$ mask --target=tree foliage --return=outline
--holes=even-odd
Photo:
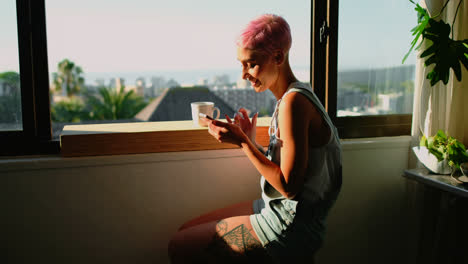
[[[22,123],[21,101],[20,82],[20,77],[18,73],[10,71],[6,72],[0,73],[0,82],[3,86],[7,87],[7,94],[0,96],[0,123]]]
[[[82,75],[84,70],[68,59],[65,59],[58,63],[57,72],[53,74],[53,82],[55,91],[61,92],[66,92],[68,99],[55,103],[51,107],[51,117],[54,122],[79,122],[89,120],[112,120],[133,118],[138,112],[146,106],[144,99],[136,94],[132,91],[125,92],[125,88],[115,89],[108,87],[100,87],[96,94],[86,90],[85,81]]]
[[[90,118],[96,120],[110,120],[127,119],[132,118],[147,105],[146,104],[141,96],[136,95],[133,90],[126,92],[124,85],[119,89],[115,89],[108,87],[102,87],[98,89],[98,93],[95,95],[87,95],[87,103],[91,110],[90,113]]]
[[[51,106],[51,117],[52,121],[57,122],[79,122],[90,119],[89,113],[85,108],[85,104],[76,97],[72,97],[67,100],[58,102]]]
[[[20,76],[17,72],[10,71],[6,72],[0,73],[0,82],[7,86],[11,89],[11,91],[19,92],[20,84]]]
[[[53,81],[54,87],[57,92],[62,92],[65,88],[66,95],[70,97],[79,94],[82,89],[83,89],[85,81],[83,75],[82,77],[83,72],[82,67],[78,66],[73,62],[67,59],[65,59],[58,63],[57,68],[57,72],[53,73]]]

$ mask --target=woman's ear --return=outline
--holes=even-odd
[[[284,52],[280,51],[282,50],[278,50],[274,52],[273,56],[274,60],[277,65],[281,65],[284,61],[285,60],[285,56]]]

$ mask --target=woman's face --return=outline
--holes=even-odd
[[[238,59],[242,65],[242,78],[250,81],[252,86],[256,92],[262,92],[266,90],[271,88],[276,82],[278,78],[279,70],[279,65],[275,63],[275,61],[272,56],[265,52],[249,49],[238,47],[237,54]]]

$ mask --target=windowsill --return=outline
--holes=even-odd
[[[206,128],[193,127],[193,121],[189,121],[148,122],[136,123],[90,124],[86,125],[68,125],[64,127],[60,137],[61,151],[61,155],[65,157],[131,154],[185,151],[228,149],[239,148],[235,145],[231,144],[221,144],[208,133]],[[268,129],[271,117],[264,117],[257,120],[257,132],[256,139],[257,143],[263,146],[267,146],[269,142]]]
[[[234,147],[229,149],[198,151],[167,152],[153,153],[143,153],[139,154],[135,153],[127,155],[107,155],[74,157],[63,157],[59,155],[42,155],[28,156],[0,157],[0,173],[8,173],[16,171],[33,171],[47,169],[90,167],[100,167],[117,165],[170,162],[179,161],[227,158],[244,158],[245,154],[239,149]],[[351,156],[358,156],[369,151],[386,151],[394,148],[407,149],[409,153],[411,136],[400,136],[398,137],[384,137],[351,139],[341,140],[343,152]],[[217,142],[216,145],[225,145]]]
[[[457,181],[458,180],[454,179],[462,174],[458,172],[458,173],[452,177],[449,175],[444,175],[434,174],[430,172],[424,168],[419,168],[415,169],[405,170],[403,177],[414,180],[423,184],[433,187],[442,191],[448,192],[460,197],[468,198],[468,187],[462,183]]]

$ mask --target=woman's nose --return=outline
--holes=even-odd
[[[245,68],[242,68],[241,78],[247,80],[249,76],[248,77],[248,73]]]

